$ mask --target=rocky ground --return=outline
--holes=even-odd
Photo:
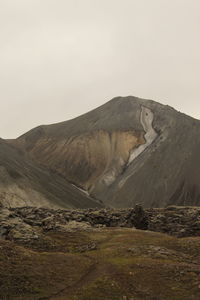
[[[67,210],[52,210],[43,208],[23,207],[25,208],[0,209],[0,300],[32,300],[53,299],[62,300],[66,299],[73,300],[161,300],[200,300],[200,208],[190,207],[176,207],[172,206],[164,209],[154,209],[144,210],[138,205],[134,209],[118,210],[107,209]]]
[[[0,210],[0,237],[9,240],[14,240],[18,239],[25,240],[34,240],[41,236],[46,232],[50,231],[69,232],[76,230],[94,230],[105,227],[120,227],[133,228],[165,233],[179,237],[196,236],[200,236],[200,208],[196,207],[180,207],[172,206],[161,209],[152,209],[144,210],[140,205],[136,205],[134,209],[123,209],[119,210],[113,209],[96,209],[74,210],[57,210],[42,208],[27,207],[6,209],[5,208]]]

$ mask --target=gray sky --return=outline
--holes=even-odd
[[[200,116],[200,0],[0,0],[0,107],[1,111],[0,126],[0,136],[4,138],[13,138],[38,125],[57,122],[69,119],[79,115],[104,103],[116,96],[132,95],[155,100],[174,107],[197,118]]]

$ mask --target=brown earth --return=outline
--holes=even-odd
[[[91,231],[78,231],[69,233],[59,232],[48,232],[44,234],[48,242],[43,249],[39,239],[37,242],[39,246],[32,249],[31,245],[22,245],[15,241],[0,240],[0,299],[21,300],[40,300],[44,299],[61,300],[126,300],[199,300],[200,292],[200,258],[199,253],[200,237],[192,237],[180,239],[159,233],[121,228],[108,228]],[[92,249],[83,246],[94,243],[97,247]],[[52,244],[60,246],[52,249]]]
[[[141,133],[135,133],[131,131],[115,131],[111,133],[101,130],[88,133],[78,136],[60,139],[59,140],[54,137],[42,136],[36,142],[33,148],[29,149],[29,153],[35,160],[56,171],[64,176],[67,180],[88,191],[91,191],[94,185],[102,180],[114,181],[116,176],[120,174],[127,163],[131,150],[143,143],[144,143],[143,134]],[[23,138],[16,142],[23,143]]]

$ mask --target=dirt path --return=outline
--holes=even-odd
[[[80,289],[86,285],[88,285],[99,277],[105,274],[107,274],[111,272],[112,268],[113,267],[108,264],[104,264],[101,262],[99,262],[89,255],[85,254],[83,254],[83,256],[91,260],[91,265],[86,272],[82,275],[80,279],[70,286],[68,286],[49,296],[40,298],[37,300],[67,300],[72,296]],[[104,239],[99,243],[99,246],[108,242],[112,240],[115,236],[113,233],[112,235],[110,235]]]
[[[90,266],[86,273],[83,274],[79,280],[72,285],[65,288],[49,296],[45,297],[39,298],[39,300],[67,300],[69,296],[70,297],[73,296],[77,290],[81,289],[83,286],[88,285],[97,278],[109,272],[109,266],[107,265],[101,264],[98,262],[96,262]]]

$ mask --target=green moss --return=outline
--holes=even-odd
[[[34,245],[18,245],[11,242],[0,240],[0,299],[29,300],[37,300],[43,297],[50,297],[54,300],[101,300],[122,300],[126,295],[127,299],[142,300],[199,300],[200,291],[199,286],[200,258],[199,252],[200,238],[179,239],[162,234],[122,229],[115,229],[109,228],[94,232],[80,232],[64,234],[54,232],[45,234],[43,238]],[[76,252],[77,248],[92,241],[97,243],[97,250],[84,252]],[[167,255],[159,256],[159,248],[166,250]],[[44,239],[49,242],[43,244]],[[128,250],[133,247],[133,252]]]
[[[106,300],[123,300],[123,298],[125,291],[122,291],[122,290],[118,284],[118,283],[114,281],[107,277],[101,277],[93,283],[79,291],[76,296],[74,296],[69,300],[105,300],[105,294],[106,296]]]

